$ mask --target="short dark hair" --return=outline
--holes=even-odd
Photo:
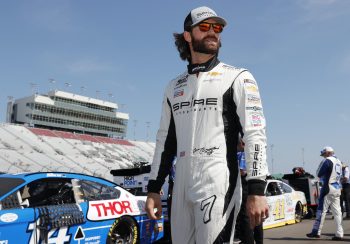
[[[180,58],[185,61],[186,59],[189,63],[191,60],[191,54],[189,44],[185,39],[183,33],[175,33],[173,34],[175,41],[175,45],[180,54]]]

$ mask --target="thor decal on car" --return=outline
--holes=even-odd
[[[106,200],[102,201],[95,201],[89,202],[89,207],[87,215],[87,218],[92,221],[97,221],[117,218],[124,215],[136,215],[140,214],[140,213],[139,209],[135,208],[132,206],[130,201],[126,200]]]

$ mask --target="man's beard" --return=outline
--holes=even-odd
[[[219,40],[214,36],[208,36],[204,38],[201,40],[195,39],[191,32],[192,39],[192,43],[193,51],[200,53],[207,54],[218,54],[219,50],[219,49],[221,46],[221,41]],[[207,44],[206,39],[215,39],[218,43],[218,45],[214,48]]]

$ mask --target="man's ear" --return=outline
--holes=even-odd
[[[190,43],[192,40],[190,33],[191,32],[185,31],[184,31],[183,35],[185,40]]]

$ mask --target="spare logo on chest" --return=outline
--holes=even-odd
[[[174,112],[185,112],[187,109],[187,113],[192,111],[193,108],[193,111],[211,110],[217,110],[216,106],[218,102],[218,99],[216,98],[204,98],[202,99],[193,99],[190,101],[186,101],[175,103],[172,107]]]

